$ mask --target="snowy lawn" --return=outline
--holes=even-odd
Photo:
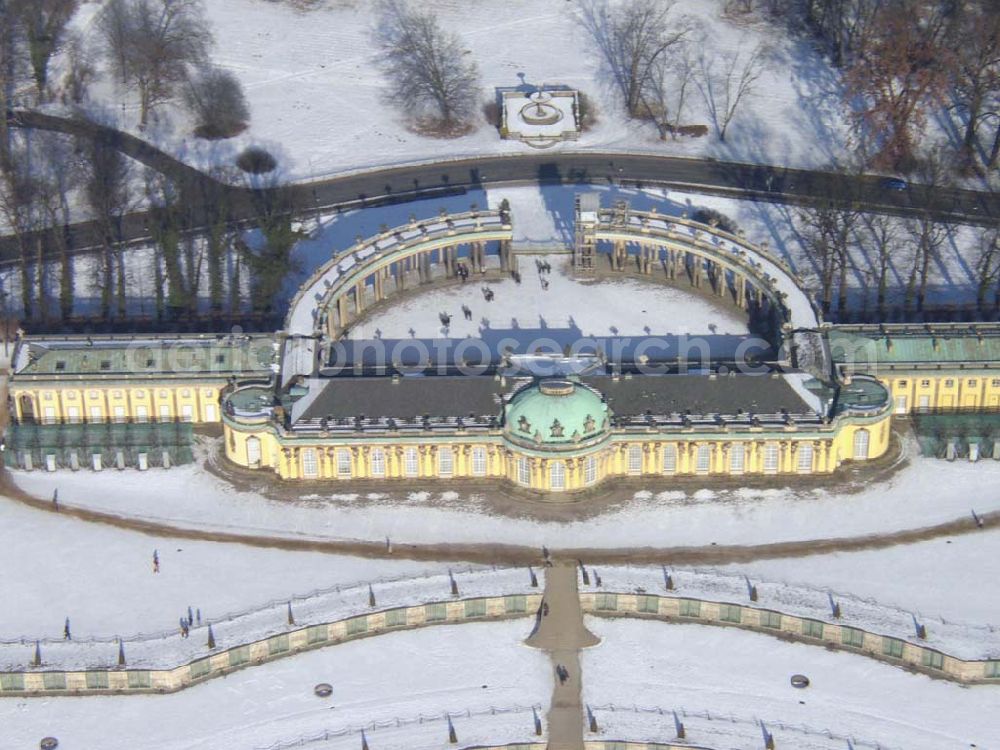
[[[710,66],[728,52],[764,44],[766,69],[722,142],[715,133],[702,94],[692,85],[686,122],[710,126],[708,137],[662,142],[652,126],[627,122],[606,74],[600,70],[593,40],[579,23],[581,5],[563,0],[510,0],[469,3],[453,0],[429,0],[420,5],[437,12],[443,26],[458,33],[481,72],[481,103],[492,99],[497,86],[560,84],[578,88],[591,97],[598,121],[579,141],[555,147],[574,149],[620,149],[757,161],[801,166],[822,164],[844,152],[848,131],[840,99],[839,77],[806,39],[791,37],[782,25],[745,19],[731,20],[722,17],[723,0],[679,0],[671,17],[689,16],[695,24],[695,49]],[[286,176],[302,179],[365,167],[478,154],[531,153],[529,146],[500,139],[496,129],[477,116],[476,130],[456,140],[441,140],[417,135],[406,128],[405,115],[392,106],[376,63],[371,31],[375,24],[374,3],[346,1],[323,2],[310,12],[295,11],[289,3],[268,3],[261,0],[213,0],[206,4],[217,42],[213,62],[233,72],[244,85],[251,111],[250,130],[229,141],[208,142],[192,138],[192,123],[175,101],[162,108],[144,135],[185,160],[198,165],[229,164],[245,145],[260,143],[276,153]],[[105,69],[91,90],[91,107],[137,133],[138,103],[135,92],[123,93]],[[73,25],[87,39],[96,39],[98,3],[84,4]],[[51,78],[57,80],[63,61],[56,60]]]
[[[523,620],[506,623],[474,624],[402,632],[322,649],[249,669],[171,695],[69,698],[7,699],[0,701],[0,720],[5,748],[33,748],[44,735],[58,737],[60,750],[131,750],[139,746],[151,750],[256,750],[329,732],[333,739],[303,745],[321,748],[359,748],[361,728],[365,728],[370,746],[390,750],[447,748],[448,730],[443,715],[450,712],[462,746],[533,739],[532,704],[544,715],[551,690],[550,666],[544,653],[521,645],[531,625]],[[325,699],[314,696],[313,687],[322,681],[333,685],[332,697]],[[524,708],[528,711],[490,714],[490,709]]]
[[[437,482],[432,489],[386,483],[384,490],[360,494],[347,483],[341,492],[317,494],[316,489],[303,486],[298,501],[271,500],[253,492],[239,492],[195,464],[147,474],[136,471],[11,472],[16,482],[27,491],[46,499],[58,486],[62,503],[193,528],[304,539],[393,541],[413,543],[503,543],[528,546],[622,548],[760,544],[868,535],[922,527],[968,517],[971,508],[980,513],[1000,509],[1000,461],[950,462],[917,456],[914,445],[907,443],[911,463],[886,480],[849,494],[827,489],[694,489],[689,483],[681,490],[669,477],[646,479],[646,488],[592,518],[577,521],[549,522],[493,514],[488,498],[477,493],[462,495]],[[155,492],[150,492],[150,476],[155,476]]]
[[[520,256],[522,284],[508,278],[488,286],[496,293],[492,302],[487,302],[474,275],[467,283],[431,291],[395,304],[366,318],[364,322],[351,328],[351,339],[380,338],[391,339],[447,337],[451,339],[509,337],[522,342],[549,338],[561,345],[578,341],[582,337],[594,338],[664,336],[687,334],[740,337],[749,335],[745,314],[690,291],[631,279],[614,279],[584,284],[572,278],[571,258],[563,255]],[[550,263],[552,273],[537,274],[535,260]],[[452,315],[450,326],[443,328],[438,318],[439,311]],[[472,320],[464,320],[462,306],[470,308]]]
[[[881,604],[953,621],[990,624],[1000,629],[1000,610],[996,604],[1000,595],[1000,530],[992,530],[877,550],[821,555],[798,559],[794,563],[784,560],[764,560],[718,568],[720,572],[746,575],[755,580],[782,581],[794,586],[810,585],[873,599]]]
[[[600,645],[582,652],[584,700],[593,707],[603,736],[609,739],[668,740],[675,736],[672,710],[682,715],[689,743],[711,747],[763,747],[760,720],[774,736],[776,747],[803,750],[844,750],[850,738],[854,747],[918,750],[952,750],[995,747],[997,738],[995,708],[1000,688],[993,686],[965,687],[915,674],[856,655],[782,641],[755,633],[693,625],[669,625],[646,621],[610,620],[588,617],[586,626],[603,640]],[[807,675],[812,683],[807,689],[793,689],[788,680],[795,672]],[[664,709],[664,714],[632,711],[632,707]]]
[[[0,609],[0,639],[62,637],[64,619],[69,616],[74,636],[127,636],[141,632],[177,631],[179,617],[186,616],[188,606],[199,609],[207,620],[326,588],[392,578],[406,578],[444,574],[445,564],[363,559],[308,552],[292,552],[235,545],[154,537],[32,509],[0,498],[0,571],[0,601],[8,603]],[[135,477],[137,494],[150,494],[150,481]],[[159,553],[160,573],[152,573],[153,550]],[[60,502],[72,481],[66,476],[60,488]]]

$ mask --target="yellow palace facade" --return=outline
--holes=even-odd
[[[493,479],[545,494],[584,490],[614,478],[688,476],[795,475],[830,474],[846,461],[866,461],[884,455],[889,444],[891,418],[887,391],[872,379],[858,378],[835,393],[813,399],[780,375],[724,377],[670,375],[656,376],[500,380],[483,376],[313,381],[300,389],[299,403],[275,404],[265,388],[235,390],[227,400],[224,416],[226,456],[245,468],[268,470],[288,480],[342,480]],[[717,406],[710,414],[671,410],[682,402]],[[741,399],[767,409],[752,412],[736,405]],[[663,411],[636,410],[636,404],[663,406]]]

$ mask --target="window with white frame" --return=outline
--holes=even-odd
[[[587,456],[584,460],[584,483],[587,485],[593,485],[597,480],[597,458],[594,456]]]
[[[905,395],[895,396],[895,413],[900,414],[905,414],[907,410],[907,396]]]
[[[171,417],[169,405],[165,404],[161,404],[159,407],[159,418],[161,422],[165,422],[170,421]]]
[[[126,417],[125,406],[117,405],[113,407],[114,421],[117,423],[123,423],[126,421]]]
[[[711,462],[711,446],[706,444],[697,446],[696,467],[696,471],[699,473],[709,473]]]
[[[68,421],[72,424],[76,424],[81,422],[79,407],[74,406],[70,406],[67,411]]]
[[[663,473],[670,474],[676,473],[677,467],[677,455],[676,446],[672,445],[668,445],[663,447]]]
[[[454,470],[454,457],[452,448],[448,447],[442,447],[438,449],[438,475],[441,477],[452,477]]]
[[[473,476],[485,476],[487,472],[487,455],[486,448],[481,446],[474,446],[471,452],[471,468]]]
[[[419,469],[417,449],[413,448],[407,448],[404,453],[404,472],[407,477],[418,477]]]
[[[766,473],[774,473],[778,472],[780,451],[778,443],[767,443],[764,445],[763,458],[763,471]]]
[[[384,477],[386,472],[385,453],[382,448],[373,448],[370,453],[371,475],[375,477]]]
[[[148,422],[148,407],[144,405],[137,405],[136,408],[136,421],[140,423],[144,423]]]
[[[193,421],[193,406],[190,404],[185,404],[181,406],[181,422],[189,422]]]
[[[860,429],[855,432],[853,443],[853,458],[856,460],[864,460],[868,458],[869,448],[869,440],[870,438],[869,431],[865,429]]]
[[[642,446],[635,444],[628,447],[627,469],[629,474],[640,474],[642,470]]]
[[[351,454],[348,449],[338,449],[336,453],[337,469],[338,476],[342,478],[350,477],[352,475]]]
[[[798,445],[797,466],[798,473],[808,473],[812,471],[813,465],[813,446],[808,443],[802,443]]]
[[[100,406],[90,406],[90,420],[93,422],[99,422],[103,420],[102,412]]]
[[[257,468],[260,464],[262,452],[261,451],[261,440],[255,436],[249,436],[246,442],[247,457],[248,465],[253,468]]]
[[[526,486],[530,486],[531,482],[531,469],[529,459],[522,457],[517,459],[517,480],[519,484]]]
[[[730,472],[734,474],[742,474],[745,469],[745,446],[741,443],[736,443],[731,446],[730,457]]]
[[[315,449],[309,448],[302,451],[302,464],[303,476],[307,478],[316,478],[318,475],[318,461]]]
[[[564,461],[554,461],[550,463],[550,488],[555,491],[560,491],[565,489],[565,482],[566,474]]]

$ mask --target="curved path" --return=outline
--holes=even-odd
[[[868,211],[905,215],[929,213],[942,220],[988,225],[1000,222],[1000,194],[949,188],[929,189],[916,184],[906,191],[885,191],[878,176],[850,176],[821,171],[667,156],[655,154],[566,150],[547,154],[530,153],[502,156],[484,156],[369,170],[308,183],[299,183],[285,187],[295,211],[317,210],[339,206],[364,207],[457,193],[499,184],[532,182],[569,185],[616,184],[659,186],[755,200],[802,205],[852,204]],[[191,195],[191,230],[198,230],[204,222],[204,196],[220,190],[227,195],[233,221],[250,220],[254,214],[254,198],[268,192],[224,185],[143,140],[113,128],[83,120],[20,110],[6,113],[10,126],[51,131],[98,139],[174,179]],[[100,243],[98,227],[91,221],[68,226],[70,245],[78,252]],[[123,218],[123,235],[127,242],[148,239],[147,213],[138,211]],[[0,258],[16,257],[16,245],[11,236],[0,237]]]
[[[60,504],[58,510],[53,509],[51,500],[32,496],[13,483],[7,470],[0,467],[0,498],[93,523],[99,523],[161,537],[243,544],[250,546],[299,551],[311,551],[374,558],[397,558],[427,561],[517,565],[539,564],[540,551],[534,547],[500,544],[418,544],[393,542],[391,548],[383,542],[355,540],[292,539],[286,537],[195,529],[160,521],[144,519]],[[1000,527],[1000,510],[978,516],[979,524],[970,516],[939,524],[887,533],[754,545],[725,545],[660,549],[650,548],[567,548],[553,551],[558,560],[584,560],[589,564],[718,565],[767,559],[790,558],[884,548]]]

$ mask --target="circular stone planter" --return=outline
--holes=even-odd
[[[58,746],[59,743],[57,738],[53,737],[45,737],[40,741],[39,746],[41,750],[55,750]]]
[[[331,685],[327,683],[319,683],[314,688],[314,694],[319,697],[325,698],[330,696],[333,690]]]
[[[800,674],[793,674],[790,679],[790,683],[793,687],[801,689],[808,687],[810,685],[810,681],[807,676]]]

